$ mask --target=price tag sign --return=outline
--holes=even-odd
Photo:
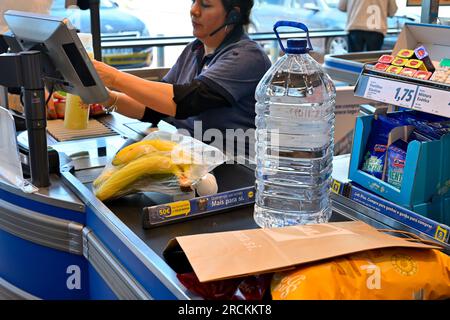
[[[402,107],[408,108],[412,108],[417,93],[418,87],[417,85],[408,84],[400,82],[376,78],[369,78],[364,96],[366,98]]]
[[[413,107],[413,109],[434,114],[447,117],[450,117],[450,92],[447,91],[434,89],[426,87],[418,87],[418,91]]]

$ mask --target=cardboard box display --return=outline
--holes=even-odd
[[[379,103],[363,98],[354,96],[354,86],[336,87],[335,125],[334,140],[335,138],[334,155],[346,154],[350,152],[353,139],[354,126],[356,119],[360,112],[360,106],[364,104],[369,104],[378,108],[383,108],[387,106],[383,103]]]
[[[447,204],[450,200],[450,134],[446,134],[439,140],[425,142],[413,141],[408,144],[403,177],[401,187],[397,188],[380,179],[375,177],[361,169],[372,127],[373,116],[364,116],[357,119],[349,171],[349,179],[376,194],[399,205],[430,218],[438,222],[449,224],[450,208]],[[394,142],[392,134],[389,143]]]
[[[395,56],[401,49],[409,49],[413,50],[419,46],[424,45],[430,55],[431,60],[439,62],[442,59],[450,57],[450,39],[449,35],[450,31],[450,26],[434,25],[411,23],[406,23],[403,28],[398,37],[398,39],[393,49],[392,54]]]

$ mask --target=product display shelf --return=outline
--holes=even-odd
[[[377,70],[371,65],[366,64],[363,68],[355,88],[355,95],[376,101],[416,110],[446,117],[450,117],[450,84],[440,83],[428,80],[422,80]]]
[[[362,97],[375,101],[390,104],[394,106],[406,108],[450,118],[450,85],[427,80],[423,80],[382,71],[374,69],[373,65],[365,64],[355,87],[355,96]],[[436,236],[431,235],[430,233],[420,232],[396,218],[388,217],[378,211],[356,203],[349,199],[350,195],[343,196],[334,194],[334,201],[356,209],[360,212],[368,217],[381,221],[393,228],[412,232],[420,236],[430,239],[436,240]],[[445,246],[445,252],[449,252],[448,243],[444,243],[441,239],[441,245]],[[352,150],[352,159],[354,156],[354,150]],[[341,193],[337,189],[334,193]]]

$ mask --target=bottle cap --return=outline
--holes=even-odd
[[[286,53],[297,54],[309,53],[308,43],[307,40],[303,39],[299,40],[300,39],[288,39],[287,42],[287,47],[285,50]]]

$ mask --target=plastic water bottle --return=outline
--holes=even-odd
[[[320,66],[308,53],[312,49],[307,28],[304,24],[294,22],[280,21],[275,24],[274,29],[282,50],[287,53],[276,62],[261,80],[256,90],[256,184],[256,199],[254,217],[257,224],[262,227],[281,227],[281,226],[327,222],[331,216],[331,204],[329,199],[334,141],[335,103],[336,91],[333,82]],[[307,40],[288,40],[285,49],[277,32],[279,26],[286,26],[299,28],[307,32]]]

